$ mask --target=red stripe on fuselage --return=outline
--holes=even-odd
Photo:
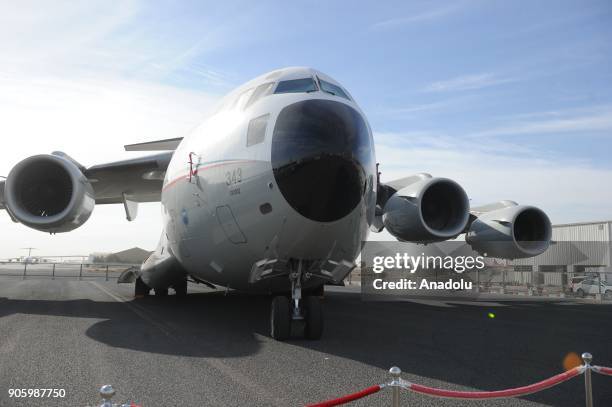
[[[193,176],[197,176],[199,172],[223,166],[235,164],[252,163],[257,161],[255,160],[229,160],[222,162],[214,163],[200,167],[196,168],[191,175]],[[189,179],[189,171],[187,173],[176,178],[169,182],[163,186],[162,191],[164,191],[175,185],[179,181]]]

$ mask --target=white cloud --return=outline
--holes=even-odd
[[[153,7],[138,0],[94,0],[86,2],[60,1],[50,2],[5,2],[0,5],[0,68],[3,72],[47,76],[71,77],[78,76],[94,77],[102,73],[106,76],[121,77],[134,77],[152,82],[178,78],[183,80],[186,73],[200,76],[199,87],[208,86],[228,87],[232,84],[225,75],[211,67],[205,67],[195,61],[213,51],[240,42],[250,41],[253,36],[247,38],[241,33],[249,11],[231,15],[218,15],[213,11],[203,14],[197,18],[169,4]]]
[[[457,3],[452,5],[435,9],[420,11],[408,16],[389,19],[375,23],[370,27],[373,29],[388,29],[411,24],[429,21],[445,17],[454,13],[461,9],[461,5]]]
[[[61,150],[87,166],[132,157],[143,153],[125,153],[122,146],[129,143],[184,136],[201,121],[217,97],[217,93],[189,90],[161,84],[159,80],[177,71],[197,71],[203,85],[230,86],[228,76],[209,66],[196,65],[192,59],[240,37],[231,33],[237,23],[206,15],[199,19],[189,19],[181,27],[183,35],[166,35],[176,32],[175,17],[166,15],[150,19],[140,1],[93,0],[86,3],[59,0],[52,3],[38,2],[4,2],[0,7],[0,131],[2,142],[0,153],[0,175],[6,175],[17,162],[31,155]],[[4,211],[0,211],[0,227],[4,236],[9,236],[0,247],[0,258],[21,254],[20,247],[36,246],[40,255],[87,254],[93,251],[112,251],[137,246],[153,249],[162,230],[159,204],[144,204],[135,222],[127,222],[121,205],[98,205],[88,223],[73,232],[51,236],[13,223]]]
[[[412,116],[417,114],[429,112],[434,112],[443,110],[452,104],[454,102],[449,100],[406,106],[403,107],[385,108],[380,110],[374,113],[382,114],[389,116],[400,116],[404,117],[408,115]]]
[[[591,108],[587,110],[583,109],[579,111],[574,110],[557,112],[546,112],[542,114],[535,114],[523,115],[511,124],[496,127],[475,133],[473,136],[507,136],[529,134],[550,134],[583,132],[599,132],[612,130],[612,109],[608,106]],[[532,118],[532,120],[524,120],[524,118]]]
[[[0,152],[0,175],[7,175],[14,164],[30,155],[61,150],[86,165],[128,158],[144,153],[125,153],[122,146],[128,143],[183,136],[202,120],[216,97],[205,93],[178,89],[155,84],[115,79],[96,80],[19,77],[5,75],[0,77],[0,133],[3,137]],[[83,226],[73,232],[51,236],[12,222],[4,211],[0,211],[0,226],[3,236],[9,236],[0,247],[0,258],[19,255],[21,247],[29,246],[38,247],[38,255],[87,254],[94,251],[115,251],[134,246],[153,249],[162,230],[159,204],[144,204],[135,222],[126,222],[122,205],[98,205],[89,221]]]
[[[524,147],[508,150],[509,145],[486,144],[457,140],[453,142],[446,138],[443,145],[435,140],[428,144],[425,139],[418,139],[414,144],[409,142],[411,136],[397,135],[376,135],[376,151],[383,180],[391,180],[419,172],[428,172],[435,176],[449,177],[460,183],[471,198],[473,206],[509,198],[524,204],[532,204],[540,207],[548,213],[554,223],[608,219],[612,219],[612,189],[603,187],[612,181],[612,170],[590,166],[582,162],[569,159],[544,158],[542,152],[521,151]]]
[[[460,76],[446,80],[435,82],[428,85],[422,90],[426,92],[446,92],[479,89],[517,81],[517,79],[515,78],[499,76],[498,74],[490,73],[479,73],[481,74],[476,74]]]
[[[451,112],[455,112],[469,110],[478,102],[479,95],[467,94],[459,96],[440,100],[394,107],[387,106],[383,106],[373,110],[370,114],[387,118],[399,118],[403,119],[412,118],[419,118],[425,116],[441,116]]]
[[[28,70],[41,71],[51,69],[64,69],[68,66],[82,65],[95,61],[100,63],[101,58],[95,54],[101,50],[100,41],[125,24],[138,14],[139,1],[107,1],[95,0],[84,3],[79,3],[68,1],[40,2],[4,2],[1,7],[0,18],[0,60],[3,70],[21,71]]]
[[[3,118],[0,122],[0,133],[11,148],[7,149],[5,144],[0,154],[0,167],[6,171],[20,156],[14,152],[37,153],[61,149],[74,156],[82,156],[86,164],[124,157],[122,146],[126,143],[185,135],[195,124],[203,118],[217,96],[150,83],[117,79],[70,79],[0,76],[0,114]]]

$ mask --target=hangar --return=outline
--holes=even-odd
[[[134,264],[142,264],[152,252],[134,246],[133,248],[113,253],[91,253],[88,261],[91,263],[111,263]]]
[[[547,251],[538,256],[531,258],[508,261],[509,270],[506,274],[506,284],[525,284],[550,289],[554,287],[561,288],[561,292],[571,291],[572,282],[585,277],[601,278],[602,281],[612,282],[612,243],[610,238],[612,234],[612,221],[599,221],[553,225],[551,245]]]

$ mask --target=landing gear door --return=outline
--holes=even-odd
[[[229,241],[235,244],[239,244],[248,242],[246,238],[236,221],[234,216],[229,206],[223,205],[225,206],[217,206],[216,211],[218,221],[224,232]]]

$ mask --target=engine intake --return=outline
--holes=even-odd
[[[399,240],[414,242],[436,242],[453,238],[465,231],[469,218],[469,201],[465,192],[461,186],[452,180],[444,178],[433,178],[425,174],[420,174],[418,181],[401,189],[392,195],[384,205],[382,217],[384,225],[389,232]]]
[[[483,213],[473,221],[466,236],[466,241],[471,245],[473,249],[490,257],[513,259],[537,256],[545,251],[549,246],[552,233],[551,223],[547,215],[541,210],[532,206],[518,205]]]
[[[75,229],[85,223],[91,214],[95,204],[94,192],[92,186],[77,165],[69,159],[61,156],[53,155],[36,155],[23,160],[12,169],[6,180],[4,193],[7,208],[15,219],[27,226],[37,230],[53,233],[65,232]]]

